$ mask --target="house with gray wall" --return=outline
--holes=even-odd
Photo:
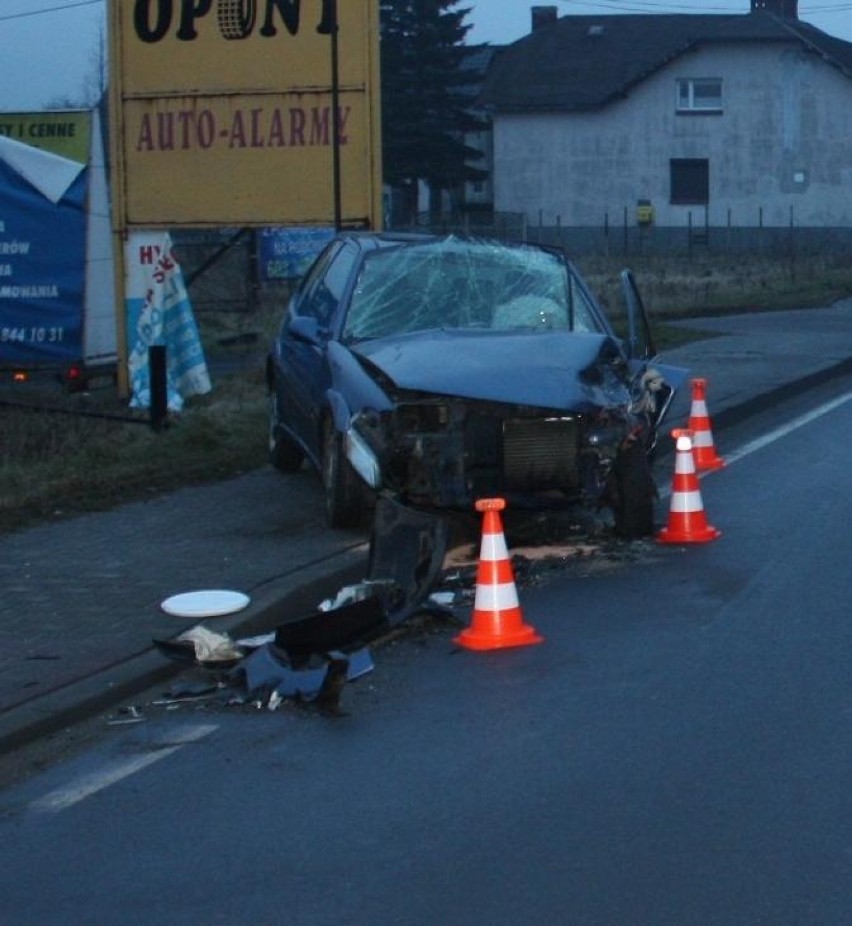
[[[496,54],[487,73],[479,102],[491,116],[493,127],[493,193],[495,210],[524,213],[529,223],[574,228],[633,226],[784,227],[852,228],[852,45],[797,19],[797,0],[754,0],[743,14],[567,15],[559,18],[555,7],[533,8],[533,32]]]

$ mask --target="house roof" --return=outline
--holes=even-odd
[[[479,96],[479,104],[500,112],[595,110],[627,94],[631,88],[680,56],[701,46],[725,42],[798,42],[852,78],[852,44],[829,36],[811,25],[762,10],[740,15],[567,15],[502,49],[494,58]]]
[[[469,78],[469,82],[460,84],[455,90],[474,102],[479,95],[486,75],[495,56],[501,51],[503,46],[498,46],[486,44],[480,44],[469,48],[461,61],[461,69]]]

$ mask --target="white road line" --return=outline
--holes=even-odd
[[[799,428],[812,422],[829,413],[852,399],[852,391],[832,400],[817,408],[792,420],[786,424],[744,445],[740,449],[725,455],[725,459],[727,463],[735,462],[765,447],[786,436]]]
[[[177,736],[170,738],[168,744],[153,747],[156,751],[114,763],[94,773],[81,777],[78,781],[51,792],[30,804],[30,809],[39,812],[59,812],[122,780],[152,764],[165,758],[189,743],[195,742],[208,735],[219,727],[214,724],[198,724],[181,731]]]

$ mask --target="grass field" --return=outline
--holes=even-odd
[[[167,428],[155,433],[141,414],[133,421],[118,421],[103,416],[131,417],[112,386],[77,395],[66,393],[53,381],[0,390],[0,420],[3,438],[0,444],[0,531],[8,531],[161,493],[190,484],[229,477],[266,464],[266,419],[263,354],[280,316],[284,299],[279,292],[264,300],[273,308],[259,309],[255,314],[199,312],[199,322],[215,389],[210,394],[189,399],[182,414],[170,415]],[[852,269],[824,258],[797,261],[795,272],[785,264],[761,259],[683,261],[645,257],[631,264],[652,317],[661,350],[691,335],[665,324],[666,319],[739,311],[757,311],[827,305],[852,294]],[[596,259],[578,263],[591,286],[617,320],[621,299],[617,280],[620,263]]]

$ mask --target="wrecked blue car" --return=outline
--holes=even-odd
[[[621,274],[626,302],[625,329],[619,336],[563,251],[536,245],[466,238],[356,232],[339,234],[321,253],[294,293],[268,357],[269,455],[274,467],[294,472],[306,458],[322,476],[329,526],[359,526],[378,494],[420,511],[471,509],[477,497],[504,497],[512,507],[549,507],[579,504],[612,508],[616,530],[628,537],[652,533],[654,488],[649,465],[660,423],[685,372],[654,365],[655,351],[647,316],[630,272]]]

